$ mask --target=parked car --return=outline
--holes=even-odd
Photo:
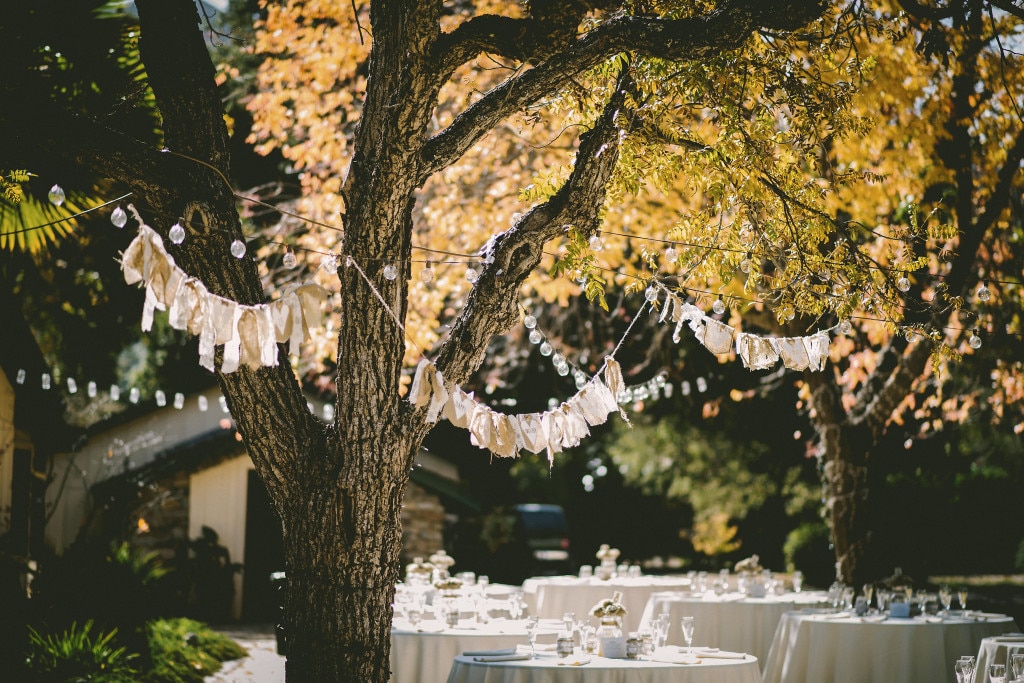
[[[573,573],[574,569],[571,555],[569,527],[562,506],[550,504],[520,504],[515,506],[517,517],[515,536],[526,564],[528,576],[541,576]]]

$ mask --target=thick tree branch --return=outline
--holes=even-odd
[[[824,3],[817,0],[794,0],[782,3],[764,3],[757,0],[738,0],[724,3],[708,15],[676,20],[666,20],[653,17],[623,16],[610,19],[558,54],[496,86],[456,118],[452,124],[429,140],[424,148],[421,182],[458,159],[479,139],[510,114],[537,101],[569,83],[572,78],[612,56],[627,51],[643,56],[677,60],[707,59],[740,46],[754,30],[762,28],[785,30],[795,29],[819,17],[824,10]],[[436,49],[446,78],[458,64],[453,60],[467,58],[469,48],[456,46],[442,39]],[[479,43],[472,46],[473,54],[480,52]]]
[[[544,244],[571,226],[588,235],[596,231],[607,185],[618,158],[619,130],[615,117],[623,115],[626,93],[632,85],[627,73],[621,76],[615,91],[592,130],[582,136],[573,173],[554,197],[530,211],[515,226],[495,239],[492,252],[493,262],[486,265],[451,333],[440,349],[437,362],[446,379],[458,384],[466,380],[479,365],[491,337],[507,329],[518,320],[518,295],[521,284],[540,262]]]

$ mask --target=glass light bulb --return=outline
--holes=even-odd
[[[603,241],[599,235],[594,235],[589,238],[588,244],[592,251],[599,251],[603,249]]]
[[[24,369],[20,369],[17,371],[16,380],[17,384],[21,385],[25,383],[27,373]]]
[[[991,293],[990,289],[985,285],[987,284],[982,284],[977,291],[977,297],[980,301],[985,302],[989,301],[991,297]]]
[[[78,389],[77,383],[74,378],[67,378],[67,389],[69,394],[73,394],[77,393]]]
[[[392,281],[397,278],[398,274],[397,268],[393,264],[389,264],[384,267],[383,272],[385,279]]]
[[[282,262],[284,267],[290,269],[295,267],[297,263],[297,259],[294,253],[289,250],[283,257]]]
[[[543,336],[539,330],[533,329],[529,334],[529,339],[531,343],[538,344],[543,340]]]
[[[528,329],[535,329],[537,322],[536,318],[532,315],[529,314],[524,317],[523,324]]]
[[[120,398],[120,389],[118,385],[114,384],[110,387],[109,393],[110,399],[117,402]]]
[[[976,349],[980,348],[982,345],[982,341],[975,330],[972,334],[968,341],[971,348]]]
[[[168,234],[171,241],[175,244],[181,244],[184,240],[186,235],[184,227],[177,221],[170,229]],[[232,252],[234,255],[234,245],[232,245]],[[244,254],[244,247],[243,252]]]
[[[129,394],[129,401],[133,404],[137,404],[141,398],[140,391],[137,387],[131,387]]]
[[[702,393],[707,391],[708,386],[706,380],[702,377],[697,377],[696,384],[698,391]]]
[[[465,276],[467,281],[474,284],[477,280],[479,275],[475,268],[471,267],[467,268]]]
[[[910,280],[905,276],[901,276],[897,281],[896,285],[898,290],[902,292],[908,292],[911,286]]]
[[[561,376],[565,376],[569,374],[569,367],[564,364],[556,367],[556,372]]]
[[[549,342],[545,341],[541,343],[539,348],[541,355],[546,356],[550,356],[553,352],[553,348]]]
[[[54,184],[48,192],[48,198],[51,203],[56,206],[60,206],[64,203],[66,198],[65,193],[61,187],[57,184]]]
[[[51,389],[51,375],[47,373],[43,373],[41,377],[41,385],[42,389],[47,390]]]
[[[712,306],[713,312],[720,315],[724,313],[726,309],[724,302],[721,298],[717,298],[714,302]]]
[[[166,406],[167,401],[166,394],[161,390],[157,390],[155,393],[155,398],[157,406],[162,407]]]
[[[852,323],[848,320],[843,320],[839,326],[839,332],[845,335],[849,335],[852,331]]]
[[[649,286],[645,291],[645,298],[647,301],[652,302],[657,299],[658,293],[657,289],[653,286]]]
[[[95,381],[89,381],[87,384],[87,397],[94,398],[97,394],[97,386]]]
[[[585,383],[586,379],[586,376],[584,372],[580,370],[576,370],[573,374],[574,379],[579,386],[580,382]]]
[[[242,240],[236,239],[231,243],[230,250],[231,255],[240,260],[246,253],[246,248],[245,244]]]
[[[337,264],[337,260],[336,256],[332,253],[327,253],[321,260],[321,266],[326,270],[332,272],[336,272],[338,267]]]
[[[128,218],[127,213],[118,205],[112,212],[110,218],[113,225],[118,228],[122,228],[126,225]]]
[[[202,412],[206,412],[208,409],[208,400],[206,396],[199,395],[197,402],[198,404],[198,409]]]
[[[420,280],[424,283],[429,283],[433,281],[434,277],[434,272],[430,266],[425,266],[420,272]]]
[[[566,363],[566,359],[563,355],[559,353],[555,353],[552,357],[552,363],[556,366],[560,366]]]
[[[587,382],[585,377],[575,376],[575,386],[579,391],[585,387]]]
[[[905,332],[905,337],[908,342],[914,342],[917,336],[915,330],[908,328]]]
[[[665,260],[670,263],[674,263],[676,260],[678,255],[676,249],[671,246],[665,250],[664,255]]]
[[[177,392],[174,396],[173,404],[174,408],[180,410],[184,408],[185,397],[183,393]]]
[[[751,260],[748,258],[744,258],[740,263],[739,267],[741,272],[745,273],[749,273],[751,266]]]

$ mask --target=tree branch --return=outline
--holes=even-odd
[[[683,19],[669,20],[645,16],[623,16],[612,18],[578,39],[561,52],[495,87],[463,112],[448,127],[431,138],[424,147],[421,182],[458,159],[478,140],[507,116],[568,84],[572,78],[612,56],[627,51],[643,56],[675,60],[707,59],[740,46],[754,30],[761,28],[791,30],[810,22],[822,14],[825,5],[818,0],[795,0],[779,3],[764,3],[757,0],[736,0],[724,3],[709,14]],[[439,40],[437,50],[446,77],[462,61],[478,53],[486,44],[483,38],[486,30],[468,31],[458,37],[478,41],[459,45],[450,40]],[[489,20],[492,29],[496,20]]]

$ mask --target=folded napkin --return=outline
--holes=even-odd
[[[531,659],[530,654],[524,654],[514,654],[485,656],[474,656],[472,661],[479,662],[491,662],[514,661],[527,660]]]
[[[591,661],[591,657],[585,654],[578,655],[571,655],[557,660],[557,664],[560,666],[579,666],[587,664]]]
[[[840,619],[847,618],[851,615],[847,612],[838,612],[840,613],[827,614],[819,615],[823,619]]]
[[[701,663],[697,656],[698,655],[679,652],[673,652],[665,648],[660,648],[650,655],[650,661],[687,665],[693,665]]]
[[[745,659],[747,655],[744,653],[725,651],[699,651],[695,653],[697,657],[702,659],[707,658],[730,659]]]
[[[484,650],[468,651],[462,652],[463,656],[497,656],[515,654],[518,648],[514,647],[508,647],[510,648]]]
[[[969,618],[980,619],[996,619],[1005,618],[1006,615],[998,613],[994,613],[975,611],[965,612],[964,616]]]

